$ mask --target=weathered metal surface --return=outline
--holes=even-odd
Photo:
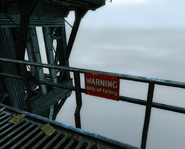
[[[30,78],[28,79],[32,82],[34,82],[39,84],[43,84],[55,87],[67,89],[74,90],[76,89],[72,86],[68,86],[64,84],[59,84],[43,81]],[[23,80],[23,77],[21,76],[13,75],[5,73],[0,73],[0,76],[4,76],[17,79],[22,80]],[[85,90],[81,89],[81,91],[85,92]]]
[[[30,62],[36,62],[36,60],[34,52],[32,49],[33,49],[33,44],[32,39],[30,33],[31,32],[28,32],[27,45],[27,52],[28,58]],[[30,66],[31,75],[38,78],[38,73],[35,66]]]
[[[32,27],[41,26],[48,27],[52,26],[55,27],[59,27],[64,26],[64,21],[62,17],[50,16],[36,15],[32,15],[30,16],[29,27]],[[8,14],[0,13],[0,27],[19,27],[20,21],[20,16],[21,15],[12,13]]]
[[[69,60],[68,62],[66,51],[67,53],[67,43],[66,34],[65,27],[59,27],[56,29],[56,33],[55,37],[56,35],[58,39],[56,40],[57,42],[56,55],[56,59],[55,57],[56,65],[59,61],[59,65],[64,66],[69,66]],[[58,81],[60,82],[67,79],[67,80],[71,78],[70,77],[69,71],[60,71],[59,77],[60,76]]]
[[[84,9],[89,10],[94,10],[104,5],[105,5],[105,0],[97,0],[99,1],[91,0],[77,0],[79,1],[73,0],[22,0],[19,1],[15,0],[2,0],[4,1],[0,1],[0,27],[18,27],[25,22],[25,25],[21,27],[25,27],[28,25],[33,27],[34,26],[52,26],[59,27],[64,26],[64,21],[62,18],[67,16],[69,11],[73,10],[80,10]],[[26,27],[25,30],[21,29],[21,33],[23,31],[25,32]],[[25,35],[24,33],[21,35]]]
[[[55,64],[54,56],[53,51],[53,41],[51,29],[50,27],[44,27],[42,28],[45,44],[46,53],[48,64]],[[57,76],[56,69],[49,69],[50,78],[51,82],[55,83],[59,82],[57,80]],[[52,119],[54,114],[54,105],[51,105],[50,110],[49,119],[53,120]]]
[[[13,117],[13,118],[8,121],[10,123],[15,124],[19,122],[20,120],[26,116],[26,114],[20,114],[18,115]]]
[[[53,126],[51,126],[48,122],[47,124],[43,125],[40,129],[49,137],[55,132],[55,128],[54,130]]]
[[[71,93],[71,91],[69,90],[58,88],[56,88],[52,90],[43,95],[39,95],[35,96],[29,100],[32,100],[30,101],[33,113],[39,114],[40,113],[41,113],[50,108],[50,106],[55,104],[56,103],[60,100],[66,97],[69,97]],[[67,81],[63,84],[70,86],[72,86],[72,84],[71,80],[69,81]]]
[[[69,148],[74,149],[104,149],[102,148],[111,149],[139,149],[139,148],[129,145],[104,137],[79,129],[54,121],[52,121],[43,117],[27,112],[23,111],[1,104],[0,103],[0,108],[5,107],[7,109],[0,114],[0,127],[1,129],[0,134],[1,138],[0,143],[0,148],[3,149],[11,148],[12,149],[16,148],[27,149],[25,148],[49,149],[53,148],[54,149],[65,148],[65,149]],[[49,137],[43,133],[39,128],[48,123],[55,129],[55,132]],[[16,124],[7,123],[12,118],[8,117],[13,114],[25,114],[27,115]]]
[[[51,4],[47,3],[44,3],[40,1],[37,1],[35,6],[31,13],[29,15],[29,27],[42,26],[64,26],[64,21],[62,17],[64,17],[64,9],[62,9],[58,7],[51,7]],[[19,3],[15,1],[9,2],[6,3],[6,0],[4,0],[4,2],[2,5],[0,1],[0,4],[4,10],[1,10],[0,8],[0,26],[3,27],[19,27],[21,18]]]
[[[55,64],[53,50],[53,40],[52,35],[51,28],[47,27],[43,27],[42,29],[44,37],[44,41],[45,45],[46,53],[48,64],[53,64],[53,65]],[[57,83],[56,69],[49,69],[50,73],[48,74],[50,74],[51,82],[56,83]]]
[[[11,105],[18,108],[23,109],[25,108],[24,100],[25,93],[23,81],[18,80],[11,78],[3,77],[5,78],[1,78],[1,82],[3,79],[5,83],[4,90],[7,90],[10,100]],[[0,53],[1,57],[7,57],[5,58],[15,59],[17,55],[16,54],[16,50],[14,44],[13,38],[11,32],[12,31],[8,28],[0,28]],[[0,67],[2,72],[18,75],[19,72],[16,70],[16,66],[15,64],[7,63],[0,62]]]
[[[33,49],[30,50],[33,50],[33,54],[34,52],[36,62],[41,63],[42,63],[40,52],[40,48],[39,46],[38,39],[37,35],[36,28],[33,27],[29,29],[29,30],[31,37],[33,45]],[[39,67],[37,67],[38,77],[39,80],[45,81],[45,77],[44,73],[43,68]],[[40,88],[42,92],[42,94],[46,94],[47,92],[47,88],[46,86],[41,84],[40,87]]]
[[[78,9],[82,9],[82,8],[94,10],[104,5],[105,5],[105,0],[81,0],[75,1],[77,0],[51,0],[50,3],[59,5],[64,6],[69,9],[73,10]],[[48,0],[43,0],[44,2],[48,2]]]
[[[181,82],[168,80],[159,79],[146,77],[130,75],[125,74],[121,74],[109,72],[97,71],[88,69],[84,69],[71,67],[62,66],[54,65],[39,63],[35,63],[27,61],[16,60],[14,59],[0,58],[0,61],[15,63],[22,64],[37,66],[41,67],[52,68],[56,69],[69,71],[73,72],[78,71],[80,73],[90,72],[95,73],[107,74],[108,75],[116,76],[120,79],[122,79],[134,81],[149,83],[152,83],[160,85],[170,86],[174,87],[185,88],[185,82]]]

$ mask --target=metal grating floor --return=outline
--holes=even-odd
[[[98,137],[93,137],[96,136],[96,135],[73,127],[62,124],[65,127],[60,127],[56,125],[58,122],[48,120],[48,119],[23,111],[18,110],[18,112],[11,109],[14,109],[10,107],[7,107],[0,115],[0,149],[56,149],[109,149],[126,148],[131,149],[129,145],[128,146],[124,144],[118,142],[114,142],[114,140],[109,140],[108,142],[104,140],[102,140],[97,134]],[[55,132],[49,137],[46,135],[41,131],[40,127],[44,125],[49,122],[55,129]],[[27,115],[17,123],[13,124],[8,122],[12,117],[22,113],[26,113]],[[0,108],[5,107],[0,104]],[[69,129],[65,128],[69,127]]]

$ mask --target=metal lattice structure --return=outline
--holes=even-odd
[[[63,66],[69,66],[69,58],[81,20],[86,13],[90,10],[94,10],[106,4],[104,0],[28,0],[1,0],[0,3],[0,57],[19,60],[24,60],[26,51],[28,54],[28,58],[30,62],[42,63],[38,37],[37,34],[36,27],[42,27],[43,36],[45,45],[45,50],[48,63]],[[24,80],[22,81],[10,78],[4,77],[1,78],[1,102],[19,109],[25,110],[47,117],[51,119],[55,119],[57,114],[60,109],[63,102],[70,96],[71,92],[70,90],[56,88],[41,84],[31,83],[27,81],[30,77],[34,79],[43,81],[47,80],[51,82],[68,85],[72,85],[72,80],[70,77],[69,72],[62,71],[58,71],[54,69],[49,69],[49,74],[44,73],[42,68],[32,66],[28,68],[24,66],[20,67],[14,64],[1,63],[1,71],[5,73],[10,73],[16,75],[23,76]],[[66,38],[65,23],[65,17],[67,17],[70,11],[75,11],[75,18],[71,33],[68,42]],[[54,39],[58,45],[54,48],[53,45]],[[45,105],[42,107],[39,105]]]

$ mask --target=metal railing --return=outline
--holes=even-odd
[[[116,76],[120,79],[126,80],[130,80],[140,82],[149,83],[148,88],[147,101],[123,96],[119,96],[119,100],[132,103],[146,106],[144,123],[143,128],[141,143],[141,148],[144,149],[146,148],[148,130],[149,130],[151,111],[152,108],[156,108],[171,111],[185,114],[185,108],[174,106],[153,102],[153,97],[155,86],[156,85],[168,86],[181,88],[185,88],[185,83],[181,82],[173,81],[144,77],[128,75],[124,74],[112,73],[83,69],[53,65],[47,64],[35,63],[27,61],[14,60],[12,59],[0,58],[0,61],[5,62],[17,63],[23,66],[26,65],[30,65],[39,67],[43,67],[61,70],[73,72],[74,74],[74,82],[75,86],[70,86],[59,84],[48,82],[28,78],[27,77],[28,81],[42,84],[49,85],[57,87],[71,90],[75,91],[76,96],[76,100],[77,106],[75,112],[75,123],[77,128],[81,128],[80,113],[80,112],[82,105],[82,93],[85,93],[85,89],[82,89],[80,84],[80,73],[85,73],[87,72],[104,74],[109,75]],[[0,71],[0,75],[3,76],[10,77],[23,80],[25,78],[23,77],[10,74],[2,73]]]

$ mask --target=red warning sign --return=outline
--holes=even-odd
[[[106,75],[102,74],[92,73],[86,72],[85,75],[85,88],[86,94],[92,95],[95,96],[102,97],[114,100],[119,100],[119,79],[115,76]]]

